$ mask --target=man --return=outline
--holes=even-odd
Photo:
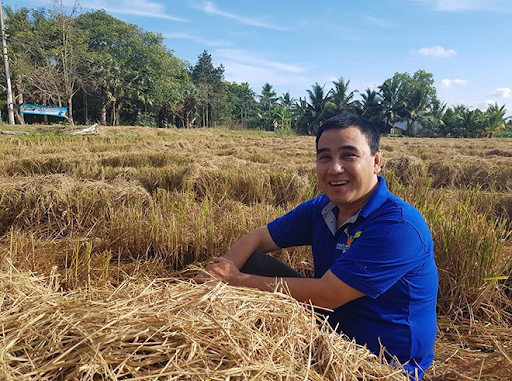
[[[295,299],[334,311],[327,313],[332,326],[378,354],[382,345],[391,363],[394,355],[410,374],[412,380],[422,379],[424,370],[431,364],[436,333],[436,306],[438,279],[430,231],[420,212],[388,191],[384,178],[378,176],[382,163],[382,155],[379,149],[379,133],[372,123],[359,116],[346,114],[333,117],[321,125],[316,136],[316,171],[318,182],[324,194],[305,202],[283,216],[249,233],[236,242],[222,257],[216,258],[205,268],[206,272],[197,276],[198,281],[205,281],[212,275],[232,285],[250,287],[271,291],[282,281]],[[314,262],[314,278],[307,278],[264,253],[288,247],[311,244]]]

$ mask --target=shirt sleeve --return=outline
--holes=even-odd
[[[301,204],[294,209],[282,216],[271,222],[267,226],[270,234],[277,246],[284,248],[296,246],[311,245],[313,226],[316,216],[321,212],[323,201],[318,197]]]

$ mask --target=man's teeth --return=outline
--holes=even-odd
[[[333,182],[330,182],[330,184],[334,186],[339,185],[343,185],[347,184],[347,181],[337,181]]]

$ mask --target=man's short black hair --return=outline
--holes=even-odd
[[[374,155],[379,151],[380,137],[379,129],[369,120],[361,116],[355,114],[343,113],[330,118],[324,122],[322,124],[319,128],[316,135],[316,147],[318,150],[318,140],[324,131],[334,129],[343,129],[352,126],[358,127],[367,140],[371,150],[371,154]]]

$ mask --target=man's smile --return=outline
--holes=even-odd
[[[339,180],[337,181],[331,181],[330,180],[329,185],[334,186],[342,186],[347,184],[349,182],[346,180]]]

